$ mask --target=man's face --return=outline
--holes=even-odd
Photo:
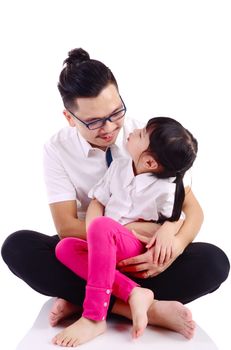
[[[117,89],[115,85],[109,84],[103,89],[97,97],[93,97],[79,98],[76,99],[76,110],[72,109],[71,112],[75,114],[80,120],[86,123],[89,123],[97,119],[101,119],[109,116],[116,112],[121,110],[124,106]],[[87,141],[94,147],[99,148],[105,150],[107,147],[115,142],[119,132],[124,122],[124,117],[111,123],[108,119],[103,126],[97,129],[93,130],[89,130],[84,124],[79,121],[65,109],[64,114],[68,121],[70,125],[76,127],[82,136]]]

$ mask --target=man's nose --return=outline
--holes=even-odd
[[[104,125],[103,128],[104,131],[108,133],[113,132],[111,131],[115,130],[116,127],[114,122],[109,122],[111,121],[107,120]]]

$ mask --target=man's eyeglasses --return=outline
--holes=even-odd
[[[87,123],[82,120],[69,110],[68,110],[70,114],[80,122],[84,124],[89,130],[94,130],[103,127],[107,121],[113,122],[118,121],[118,120],[123,118],[126,112],[126,107],[121,97],[122,105],[123,103],[123,108],[113,113],[109,116],[104,118],[99,119],[95,119],[95,120],[88,123]]]

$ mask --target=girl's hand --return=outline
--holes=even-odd
[[[175,234],[174,236],[171,232],[166,232],[163,234],[156,233],[149,243],[145,246],[149,249],[152,247],[154,248],[153,263],[158,265],[162,265],[166,263],[172,258],[173,250],[173,242],[175,238]]]
[[[164,232],[166,233],[161,232],[160,235],[157,231],[151,239],[150,239],[139,234],[136,231],[132,230],[133,234],[141,241],[145,243],[146,243],[146,248],[148,249],[152,248],[153,254],[153,263],[156,265],[162,265],[166,263],[171,259],[172,255],[172,247],[175,236],[172,232]]]
[[[132,232],[136,237],[138,239],[144,243],[146,243],[146,248],[148,249],[152,248],[153,254],[153,263],[156,265],[162,265],[170,260],[172,256],[172,249],[173,241],[175,237],[175,231],[169,228],[172,228],[172,226],[166,226],[162,225],[152,236],[152,238],[146,237],[134,230],[132,230]]]
[[[163,264],[168,262],[171,258],[173,253],[172,246],[173,248],[173,243],[176,236],[183,223],[183,219],[179,219],[179,220],[175,222],[171,222],[167,221],[157,230],[151,239],[146,246],[147,249],[150,249],[151,247],[155,247],[154,252],[154,263],[156,264],[163,265]]]

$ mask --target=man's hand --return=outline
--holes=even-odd
[[[162,265],[155,263],[154,262],[155,250],[155,246],[153,246],[144,253],[138,256],[126,259],[118,263],[117,268],[122,272],[127,273],[134,277],[141,278],[147,278],[155,276],[166,270],[175,260],[183,251],[183,248],[179,239],[175,236],[172,247],[172,256],[170,260]]]

